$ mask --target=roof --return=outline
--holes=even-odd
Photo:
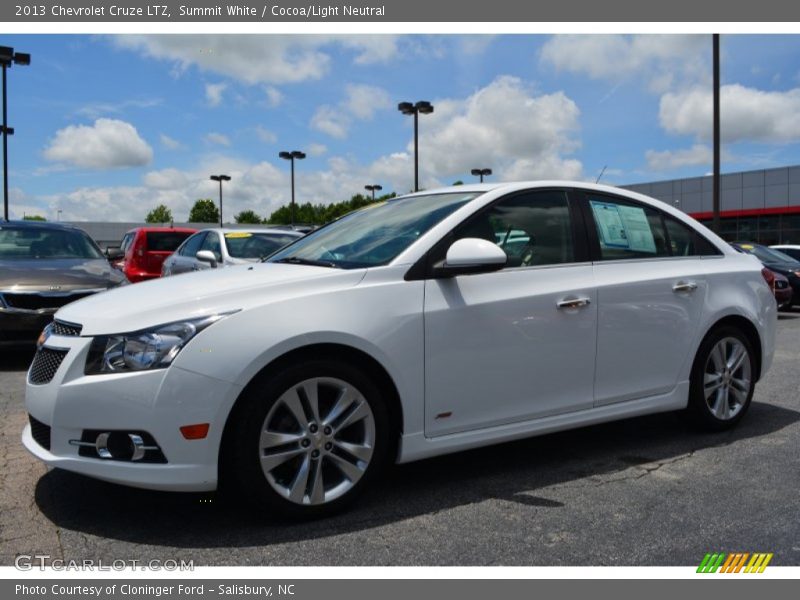
[[[69,231],[82,231],[80,228],[73,225],[59,222],[37,221],[19,220],[21,221],[4,221],[0,220],[0,228],[7,226],[12,226],[15,228],[38,229],[60,230]]]

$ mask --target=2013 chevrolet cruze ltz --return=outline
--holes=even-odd
[[[331,513],[352,501],[388,462],[404,462],[543,433],[654,412],[682,410],[696,423],[717,431],[735,425],[746,413],[757,381],[771,365],[777,306],[756,259],[740,253],[680,211],[645,196],[605,186],[554,181],[455,187],[401,197],[351,214],[300,239],[262,263],[189,274],[111,291],[64,307],[43,334],[27,377],[26,404],[31,419],[23,434],[24,446],[47,464],[113,482],[162,490],[214,490],[219,482],[239,489],[271,512],[303,517]]]

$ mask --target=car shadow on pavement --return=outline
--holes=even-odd
[[[36,348],[32,345],[25,345],[23,346],[0,350],[0,372],[22,372],[27,371],[32,361]]]
[[[109,484],[59,470],[51,470],[36,483],[35,500],[42,513],[58,527],[107,538],[140,544],[185,548],[239,548],[274,545],[321,538],[365,530],[461,506],[497,499],[541,509],[558,510],[564,504],[547,498],[547,487],[566,484],[600,485],[611,476],[630,470],[631,478],[642,477],[666,463],[691,457],[696,450],[735,444],[741,440],[771,434],[800,420],[800,413],[770,404],[753,403],[747,418],[735,430],[712,435],[693,431],[672,414],[654,415],[589,427],[391,467],[380,484],[375,486],[347,513],[313,523],[313,528],[301,523],[278,521],[217,494],[185,494],[147,491]]]

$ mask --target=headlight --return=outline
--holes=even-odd
[[[161,325],[150,329],[128,333],[94,337],[88,354],[85,370],[86,375],[137,371],[164,368],[170,365],[180,351],[196,334],[217,321],[237,311]]]

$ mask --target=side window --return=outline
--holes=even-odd
[[[500,201],[473,217],[455,231],[455,239],[475,237],[492,241],[505,251],[508,257],[507,268],[568,263],[574,261],[574,249],[569,207],[565,191],[541,191],[513,195]]]
[[[702,256],[719,255],[720,251],[717,249],[701,235],[689,227],[673,218],[665,215],[664,218],[669,238],[669,245],[673,256]]]
[[[671,256],[666,240],[666,236],[659,211],[649,207],[606,196],[589,195],[589,204],[596,228],[600,248],[601,260],[618,260],[662,257]]]
[[[134,235],[133,233],[127,233],[123,238],[120,245],[120,249],[124,252],[126,252],[130,246]]]
[[[220,242],[218,234],[213,232],[208,232],[199,250],[209,250],[214,253],[215,257],[217,261],[222,261]]]
[[[206,234],[204,231],[188,238],[178,251],[179,255],[186,257],[194,258],[197,251],[199,251]]]

